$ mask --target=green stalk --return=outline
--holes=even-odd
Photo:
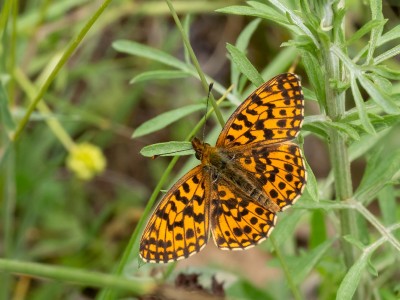
[[[128,279],[124,277],[82,270],[74,268],[47,265],[43,264],[21,261],[2,259],[0,259],[0,271],[10,273],[27,275],[35,277],[42,277],[57,280],[71,282],[71,283],[83,286],[102,287],[106,287],[128,291],[134,295],[140,295],[151,292],[155,289],[156,285],[154,281],[144,280],[140,278],[132,278]]]
[[[16,201],[15,171],[15,152],[14,145],[7,141],[6,152],[3,159],[4,163],[2,166],[4,169],[1,173],[4,188],[3,193],[3,224],[4,236],[2,240],[4,249],[4,257],[11,257],[13,252],[14,220]],[[12,280],[11,275],[2,273],[0,276],[0,285],[1,289],[0,299],[9,299],[10,295],[10,288]]]
[[[202,70],[188,38],[185,33],[184,29],[170,0],[166,0],[168,6],[178,28],[181,34],[184,43],[189,53],[191,59],[197,71],[201,81],[204,89],[208,92],[209,87],[209,83],[208,83],[204,74]],[[210,93],[210,101],[216,114],[218,121],[223,129],[225,122],[221,113],[212,94]]]
[[[345,201],[353,197],[353,193],[349,155],[346,143],[346,138],[337,131],[332,128],[329,131],[329,147],[330,159],[333,170],[333,174],[335,179],[335,191],[337,201]],[[321,43],[323,63],[326,69],[325,77],[326,103],[327,116],[333,121],[339,121],[345,112],[345,93],[337,90],[331,85],[332,81],[340,82],[343,79],[344,69],[339,60],[330,50],[331,43]],[[356,214],[354,210],[340,210],[339,212],[341,231],[341,236],[350,235],[354,237],[358,237],[358,232],[356,222]],[[343,250],[344,259],[347,269],[350,269],[356,261],[356,249],[348,242],[342,240],[341,246]],[[341,42],[337,36],[345,36],[343,31],[344,25],[340,28],[336,28],[336,34],[332,36],[332,43]],[[362,299],[362,290],[358,289],[357,299]]]
[[[292,292],[293,296],[296,300],[301,300],[302,298],[301,294],[298,288],[294,282],[291,275],[289,268],[285,259],[282,253],[276,243],[273,235],[272,234],[269,238],[269,239],[271,243],[274,248],[276,255],[282,267],[283,272],[284,272],[287,283],[289,287]]]
[[[350,162],[345,138],[340,133],[333,129],[329,131],[330,142],[329,145],[330,158],[333,169],[335,184],[336,200],[343,201],[352,198],[353,193],[350,166]],[[327,114],[333,121],[338,121],[345,112],[344,100],[345,94],[336,92],[330,84],[331,80],[341,80],[341,68],[338,60],[328,49],[324,49],[324,63],[327,70],[325,79]],[[350,234],[357,237],[356,228],[354,211],[350,210],[341,210],[340,215],[342,236]],[[355,254],[352,247],[349,243],[343,242],[342,246],[343,248],[346,265],[349,269],[355,262]]]

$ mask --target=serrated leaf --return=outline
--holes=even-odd
[[[190,114],[205,108],[203,104],[193,104],[169,111],[161,114],[145,122],[138,127],[133,133],[132,138],[135,138],[149,134],[164,128],[169,125],[186,116]]]
[[[257,87],[263,84],[264,82],[263,78],[261,76],[255,68],[247,58],[244,53],[234,46],[228,43],[227,45],[227,49],[230,54],[233,61],[240,71]]]
[[[140,154],[146,157],[163,156],[176,156],[191,155],[195,153],[190,142],[180,141],[169,141],[171,142],[159,143],[146,146],[141,149]]]
[[[165,80],[185,78],[191,75],[190,74],[189,72],[173,70],[156,70],[158,71],[154,71],[144,72],[138,75],[131,79],[129,83],[131,84],[141,82],[152,80]]]
[[[125,40],[118,40],[113,43],[112,46],[114,49],[120,52],[147,58],[152,60],[157,61],[169,66],[179,69],[184,70],[188,69],[187,65],[174,57],[160,50],[149,47],[133,41]]]

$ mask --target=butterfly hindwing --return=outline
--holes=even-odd
[[[209,175],[204,173],[203,166],[199,165],[186,174],[177,182],[173,186],[162,199],[151,216],[145,229],[140,244],[140,255],[144,261],[160,263],[165,263],[189,257],[191,255],[200,251],[205,245],[208,239],[209,225],[209,196],[210,192],[209,183]]]
[[[272,145],[260,143],[251,147],[239,146],[225,150],[229,157],[232,157],[232,161],[237,167],[250,173],[252,177],[256,179],[269,199],[276,203],[282,210],[291,205],[297,200],[302,193],[306,183],[306,171],[302,153],[299,146],[291,142],[286,142]]]
[[[303,121],[304,99],[299,78],[295,74],[289,73],[285,73],[277,76],[265,83],[252,93],[234,112],[227,122],[217,141],[217,147],[229,147],[241,145],[247,145],[263,141],[270,144],[290,140],[297,136]]]
[[[276,215],[264,207],[247,196],[236,187],[221,177],[212,182],[211,205],[211,229],[215,243],[220,249],[227,250],[243,250],[252,247],[267,238],[275,225]]]

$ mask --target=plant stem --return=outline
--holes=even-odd
[[[333,170],[333,174],[335,179],[335,191],[337,201],[345,201],[352,198],[353,192],[350,165],[350,161],[345,137],[332,128],[328,131],[329,137],[329,147],[330,159]],[[344,69],[339,59],[330,51],[331,43],[323,43],[322,48],[322,52],[323,62],[326,69],[325,78],[326,102],[326,112],[328,117],[333,121],[339,121],[345,112],[345,93],[334,88],[332,82],[342,82]],[[352,210],[339,210],[341,232],[341,236],[350,235],[356,238],[358,237],[358,232],[356,224],[356,213]],[[356,261],[356,249],[349,243],[343,240],[341,246],[343,250],[344,258],[347,269],[350,269]],[[356,299],[362,299],[362,290],[358,288]],[[334,42],[341,42],[334,39],[338,36],[333,36]]]
[[[287,283],[289,287],[292,292],[293,296],[296,300],[301,300],[302,298],[300,292],[298,288],[294,282],[288,266],[287,263],[280,250],[276,243],[273,235],[272,234],[269,238],[271,243],[273,246],[275,250],[276,255],[282,267],[282,269],[285,275],[286,280],[287,278]]]
[[[208,92],[209,87],[209,83],[207,82],[206,77],[201,69],[200,65],[195,54],[188,38],[186,35],[178,16],[170,0],[166,0],[168,6],[178,28],[181,34],[184,43],[189,53],[191,59],[197,71],[201,81],[204,89]],[[218,121],[222,128],[224,127],[225,123],[221,113],[212,94],[210,94],[210,101],[214,109]]]
[[[57,266],[52,266],[43,264],[21,261],[2,259],[0,259],[0,271],[34,276],[35,277],[43,277],[53,279],[55,280],[68,281],[75,284],[86,286],[103,287],[107,287],[115,289],[121,289],[129,291],[135,295],[140,295],[151,292],[156,286],[155,282],[141,279],[128,279],[118,276],[93,272],[72,268]]]
[[[336,200],[340,201],[344,201],[351,198],[353,193],[349,158],[345,138],[332,128],[329,132],[330,141],[329,146],[331,164],[332,164],[335,181]],[[345,93],[339,93],[331,87],[331,79],[341,81],[339,60],[326,48],[324,58],[327,71],[325,80],[326,90],[327,115],[334,121],[339,120],[345,111],[344,100]],[[356,223],[355,222],[356,218],[353,210],[343,210],[339,212],[341,223],[341,236],[350,234],[357,237]],[[349,268],[355,263],[355,257],[354,248],[348,242],[343,242],[342,245],[344,252],[346,266]]]

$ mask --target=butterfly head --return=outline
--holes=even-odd
[[[205,158],[209,157],[208,156],[209,149],[211,148],[209,144],[207,143],[202,142],[201,140],[195,137],[194,137],[191,143],[192,143],[193,148],[195,151],[195,157],[200,160],[204,163]]]

